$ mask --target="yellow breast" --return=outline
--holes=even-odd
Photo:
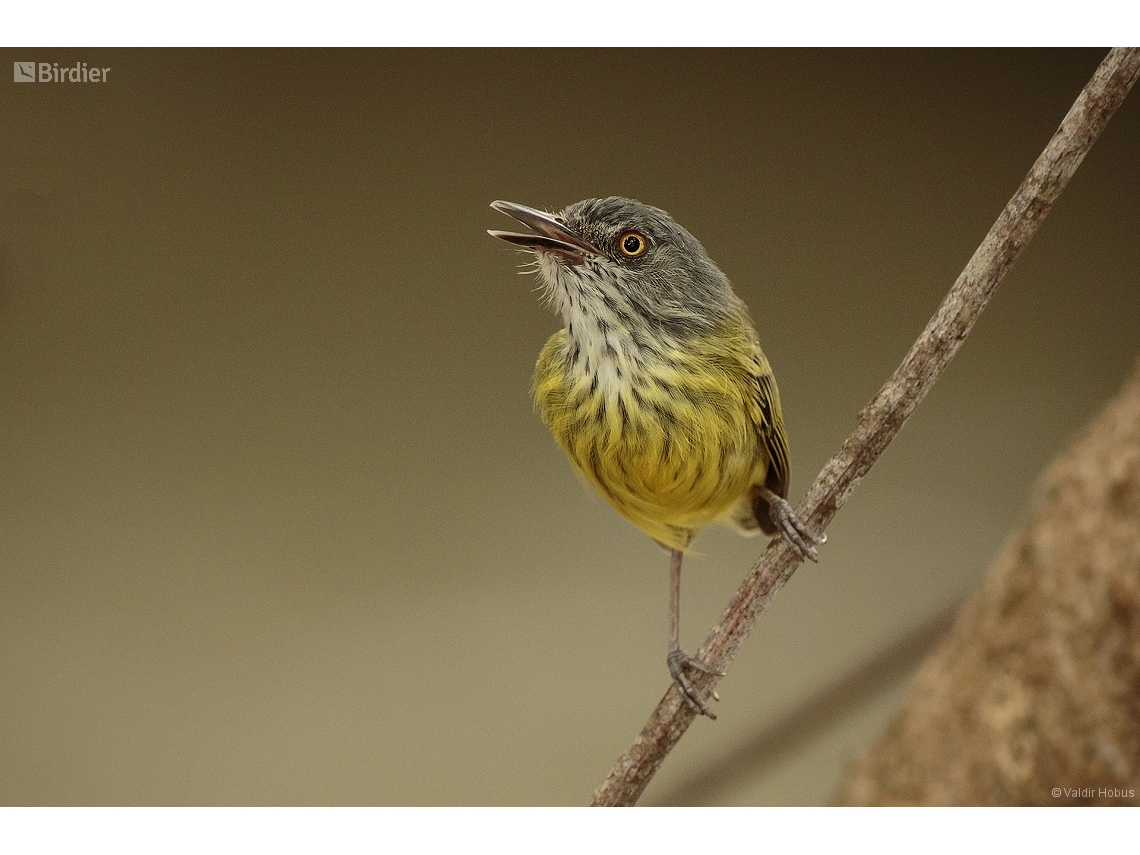
[[[533,390],[539,413],[578,472],[622,515],[664,545],[681,550],[688,546],[694,532],[726,511],[755,483],[763,481],[769,460],[758,438],[754,369],[750,364],[751,341],[744,336],[739,343],[687,341],[684,347],[666,346],[604,370],[577,349],[562,330],[550,338],[537,361]]]

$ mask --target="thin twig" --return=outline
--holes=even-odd
[[[743,776],[754,778],[794,752],[890,686],[902,683],[904,678],[912,674],[945,637],[963,603],[955,602],[892,643],[877,651],[816,694],[751,736],[742,737],[726,754],[707,760],[707,765],[694,771],[673,790],[658,799],[658,804],[665,806],[712,805]]]
[[[813,531],[822,532],[949,363],[1008,270],[1023,251],[1059,195],[1140,74],[1140,48],[1114,48],[1105,58],[1070,110],[1061,125],[958,278],[937,311],[891,378],[859,415],[854,430],[817,477],[796,513]],[[725,672],[752,628],[801,561],[799,553],[777,537],[755,564],[696,657],[719,671]],[[594,795],[593,805],[612,806],[633,805],[695,716],[674,685],[664,696],[631,747],[624,753]],[[719,680],[715,675],[695,674],[692,681],[703,698],[707,698]]]

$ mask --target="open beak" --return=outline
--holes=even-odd
[[[489,235],[536,252],[553,252],[563,257],[565,261],[571,264],[581,263],[587,255],[597,255],[599,250],[579,236],[561,219],[553,215],[511,202],[493,201],[490,207],[515,219],[534,230],[538,234],[488,230]]]

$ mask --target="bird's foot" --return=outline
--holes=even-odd
[[[826,542],[826,534],[816,535],[796,516],[788,501],[772,493],[768,498],[771,519],[778,529],[782,537],[798,550],[805,558],[818,563],[818,553],[815,547]]]
[[[719,676],[724,676],[725,672],[714,669],[691,657],[680,648],[676,647],[670,650],[667,656],[667,663],[670,673],[680,689],[684,700],[695,713],[707,716],[715,721],[716,716],[702,700],[697,696],[695,688],[684,672],[685,668],[692,668],[707,674]],[[715,700],[719,700],[718,694],[714,690],[710,696]]]

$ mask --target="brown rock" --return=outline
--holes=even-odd
[[[1037,805],[1140,804],[1140,539],[1140,363],[1119,394],[1047,470],[1029,522],[1002,550],[981,592],[963,608],[947,638],[920,670],[904,707],[879,744],[853,764],[836,800],[842,804]]]

